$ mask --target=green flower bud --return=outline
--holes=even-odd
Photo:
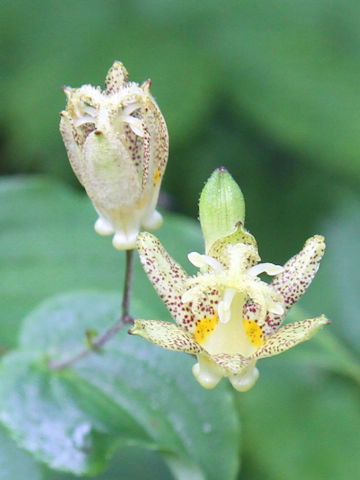
[[[199,206],[199,214],[201,226],[205,242],[205,249],[207,253],[215,241],[232,233],[235,229],[236,224],[239,222],[244,223],[245,217],[245,204],[243,195],[239,187],[232,177],[224,167],[219,167],[213,173],[208,180],[203,189],[200,197]]]

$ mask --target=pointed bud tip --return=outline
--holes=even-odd
[[[237,225],[244,223],[245,215],[245,204],[243,195],[239,187],[225,167],[218,167],[212,174],[206,183],[201,194],[199,204],[199,215],[206,246],[206,252],[208,252],[212,244],[217,240],[232,233]]]

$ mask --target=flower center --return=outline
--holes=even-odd
[[[249,356],[256,351],[263,341],[261,328],[255,321],[249,320],[243,320],[243,315],[244,295],[236,293],[233,298],[230,308],[228,321],[224,322],[220,321],[218,316],[203,319],[198,322],[194,333],[195,339],[200,344],[211,354],[218,354],[222,353],[233,354],[241,354],[245,356]]]

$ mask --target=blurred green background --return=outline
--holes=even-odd
[[[5,175],[43,173],[69,185],[71,191],[61,196],[57,182],[38,192],[21,190],[19,200],[6,182],[1,191],[1,270],[6,286],[0,293],[0,304],[5,324],[10,326],[4,333],[3,349],[14,346],[14,333],[26,309],[48,294],[76,287],[95,287],[99,277],[102,288],[114,288],[114,272],[107,276],[113,260],[98,261],[98,276],[89,274],[90,255],[61,254],[62,242],[72,243],[63,230],[79,227],[79,214],[71,202],[83,195],[71,170],[58,130],[58,113],[66,104],[61,85],[103,84],[106,72],[115,58],[123,61],[133,81],[153,80],[152,91],[167,121],[170,137],[170,158],[163,185],[162,205],[196,219],[198,197],[203,184],[216,166],[225,165],[240,184],[246,199],[247,228],[256,236],[263,261],[282,263],[301,248],[306,238],[315,233],[327,235],[328,251],[319,274],[301,306],[311,317],[324,312],[334,321],[328,329],[337,336],[346,352],[346,362],[335,347],[316,361],[322,368],[312,368],[311,361],[284,374],[283,369],[290,357],[269,363],[253,392],[237,398],[243,421],[243,473],[238,477],[245,480],[315,478],[325,474],[329,479],[356,478],[355,471],[360,468],[357,457],[360,427],[358,373],[347,375],[345,364],[359,364],[360,330],[359,314],[360,308],[360,2],[353,0],[265,0],[192,1],[160,0],[105,1],[1,0],[0,38],[2,55],[0,79],[0,174]],[[63,268],[51,283],[39,265],[54,258]],[[87,274],[66,278],[69,259]],[[33,259],[24,252],[34,247],[43,233],[44,241]],[[166,247],[176,255],[175,237],[168,233]],[[19,278],[24,270],[36,278],[25,285]],[[36,235],[30,236],[31,220],[37,219]],[[26,289],[31,290],[25,302],[17,302]],[[59,243],[54,251],[49,245],[55,237]],[[159,473],[159,479],[168,479],[168,472]],[[134,474],[133,478],[146,478],[144,472]],[[52,188],[58,201],[51,204]],[[83,224],[91,226],[91,213]],[[32,242],[24,246],[22,239]]]

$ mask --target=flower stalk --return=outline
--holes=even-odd
[[[130,314],[130,304],[132,289],[133,272],[134,262],[134,250],[126,250],[126,264],[124,284],[123,292],[122,309],[121,317],[114,323],[108,327],[105,331],[94,338],[92,335],[86,334],[86,342],[88,346],[82,349],[74,355],[66,359],[58,361],[52,360],[48,361],[48,366],[51,370],[56,371],[62,370],[69,367],[90,354],[98,351],[103,347],[125,326],[133,323],[133,319]]]

